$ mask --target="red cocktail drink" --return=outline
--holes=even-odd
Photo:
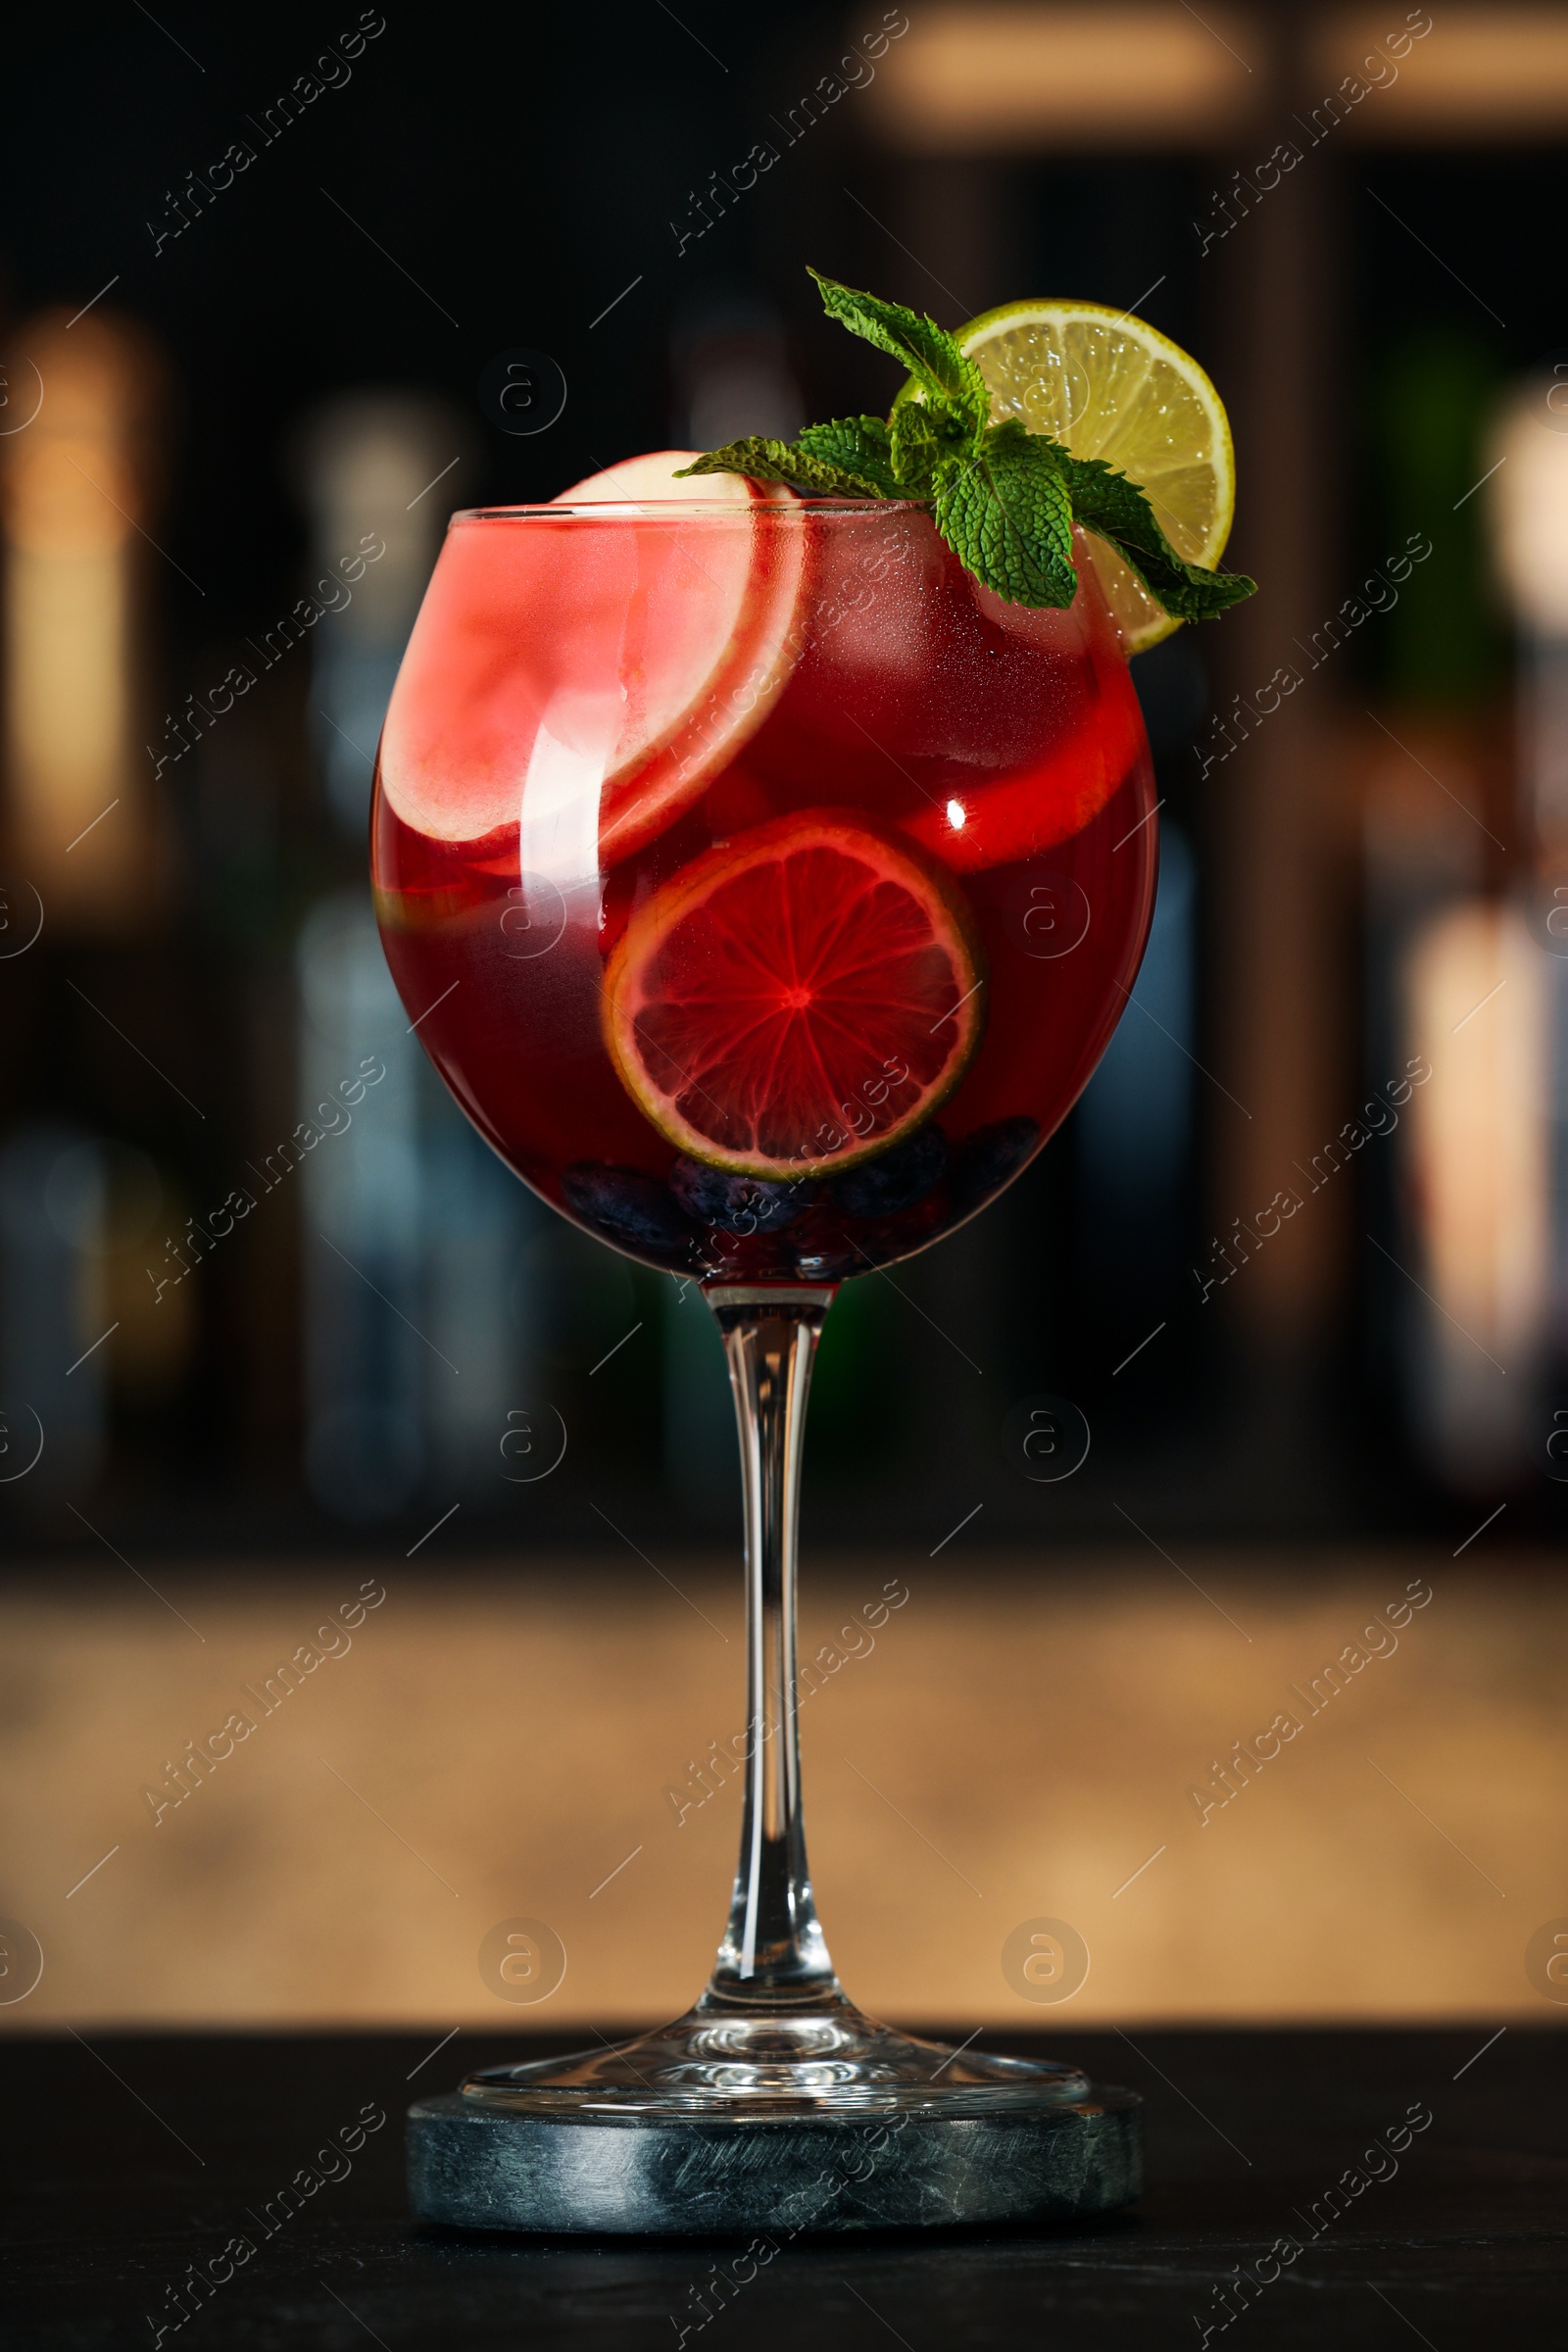
[[[1080,590],[1066,611],[1008,605],[965,571],[918,505],[802,500],[724,476],[703,500],[561,505],[456,516],[397,680],[378,762],[372,863],[384,947],[412,1021],[457,1100],[508,1164],[565,1215],[648,1263],[717,1284],[830,1283],[924,1247],[981,1207],[1030,1159],[1081,1092],[1123,1008],[1147,937],[1156,862],[1147,742],[1119,638],[1078,537]]]

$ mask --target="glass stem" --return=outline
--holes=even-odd
[[[740,1856],[728,1925],[703,2007],[821,2007],[842,1998],[815,1913],[807,1861],[802,1814],[796,1686],[796,1613],[799,1500],[808,1390],[818,1338],[835,1291],[831,1287],[716,1285],[707,1293],[724,1338],[741,1444],[747,1588],[748,1713],[745,1802]]]

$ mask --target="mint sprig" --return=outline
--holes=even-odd
[[[1190,564],[1170,545],[1142,487],[1102,461],[1078,459],[1051,436],[1028,432],[1016,419],[989,422],[989,395],[977,365],[930,318],[812,272],[829,316],[906,366],[909,379],[887,420],[861,415],[808,427],[792,443],[753,436],[708,454],[682,471],[689,476],[726,471],[790,484],[818,495],[930,501],[938,530],[971,574],[1005,600],[1035,609],[1067,607],[1077,590],[1071,535],[1074,520],[1109,543],[1168,615],[1184,621],[1213,617],[1256,591],[1253,580]]]
[[[905,364],[930,401],[950,408],[973,437],[985,428],[989,411],[989,394],[977,365],[962,354],[953,338],[931,320],[901,306],[847,287],[810,269],[829,317]]]
[[[896,485],[883,487],[883,477],[859,470],[836,457],[819,457],[808,445],[808,432],[838,435],[860,419],[845,419],[838,425],[807,429],[794,445],[761,436],[748,436],[699,460],[694,466],[679,470],[677,478],[700,473],[736,472],[763,482],[785,482],[819,494],[870,499],[902,496]]]
[[[1060,471],[1030,445],[1036,439],[1014,420],[987,429],[969,460],[939,460],[933,475],[934,517],[939,531],[969,570],[1008,601],[1031,607],[1066,607],[1076,594],[1077,578],[1072,559],[1072,504]]]
[[[890,426],[879,416],[860,416],[804,428],[795,446],[819,465],[836,467],[867,485],[871,495],[892,498],[903,496],[896,468]]]

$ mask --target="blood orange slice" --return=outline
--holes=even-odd
[[[454,520],[414,632],[388,714],[379,770],[386,799],[406,824],[433,839],[468,843],[516,827],[530,784],[572,859],[581,864],[584,828],[606,865],[625,857],[672,823],[759,724],[788,671],[806,555],[804,520],[791,494],[727,475],[701,483],[702,515],[689,513],[693,487],[673,477],[694,453],[664,452],[630,461],[576,485],[554,504],[587,511],[554,522],[544,514],[486,514]]]
[[[736,1173],[778,1179],[835,1172],[869,1158],[918,1128],[960,1081],[984,1029],[984,966],[965,902],[942,867],[900,836],[842,809],[815,809],[773,820],[703,855],[649,899],[633,917],[607,969],[604,1023],[609,1050],[626,1089],[661,1134],[692,1157]]]

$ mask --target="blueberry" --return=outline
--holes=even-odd
[[[684,1156],[676,1160],[669,1177],[670,1189],[682,1208],[697,1222],[742,1236],[779,1231],[814,1203],[820,1188],[810,1181],[775,1182],[745,1175],[733,1175]]]
[[[794,1253],[796,1273],[810,1283],[837,1283],[867,1270],[877,1262],[846,1242],[837,1246],[818,1242],[797,1247]]]
[[[562,1191],[572,1211],[624,1248],[686,1252],[693,1237],[691,1228],[664,1183],[641,1170],[583,1160],[563,1170]]]
[[[935,1188],[947,1171],[950,1155],[948,1141],[942,1129],[932,1123],[878,1155],[832,1180],[828,1188],[833,1200],[843,1213],[859,1218],[889,1217],[913,1205]]]
[[[977,1129],[958,1148],[953,1164],[952,1195],[958,1213],[967,1213],[995,1195],[1015,1175],[1040,1143],[1043,1134],[1038,1122],[1024,1114],[1005,1118]]]

